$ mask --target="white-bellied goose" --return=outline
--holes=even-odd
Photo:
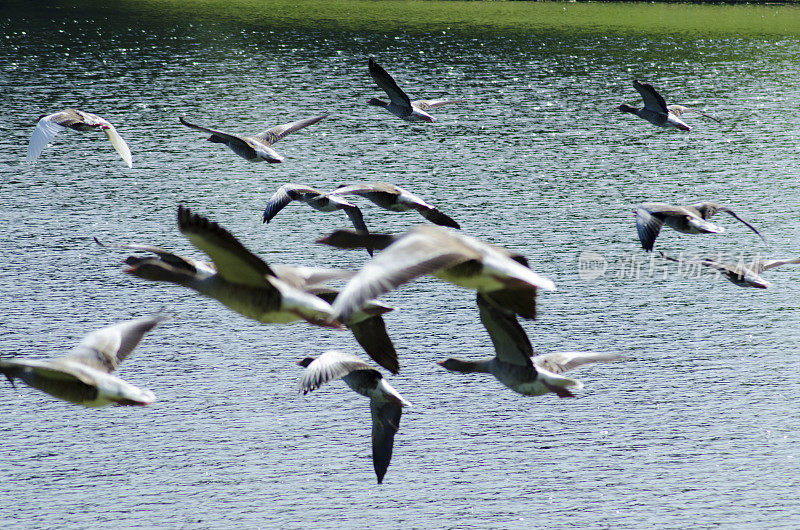
[[[374,469],[377,476],[377,482],[381,484],[392,457],[394,437],[399,428],[402,407],[411,405],[401,395],[384,380],[380,372],[353,355],[331,350],[324,353],[317,358],[307,357],[296,363],[306,368],[299,384],[299,390],[305,394],[318,388],[325,383],[341,378],[354,391],[369,398],[372,417],[372,448]]]
[[[659,127],[674,128],[685,131],[690,131],[691,127],[681,120],[679,116],[688,110],[686,107],[676,106],[676,110],[670,110],[662,96],[649,83],[642,83],[634,79],[633,84],[634,88],[640,93],[644,103],[644,108],[639,109],[626,104],[622,104],[616,107],[620,111],[634,114],[642,118]]]
[[[698,260],[673,258],[660,251],[660,256],[667,260],[681,264],[704,266],[716,270],[732,283],[741,287],[751,287],[765,289],[772,284],[760,275],[763,271],[789,264],[800,264],[800,258],[780,260],[776,259],[770,260],[763,260],[755,259],[748,263],[742,259],[735,263],[723,262],[708,258]]]
[[[134,386],[111,374],[134,350],[146,333],[167,317],[162,314],[125,321],[99,329],[85,336],[80,343],[64,356],[46,360],[0,359],[0,370],[14,386],[14,378],[19,379],[28,385],[62,400],[88,407],[99,407],[109,405],[119,405],[142,406],[151,404],[156,398],[151,391]]]
[[[575,397],[570,389],[579,389],[584,386],[578,381],[559,375],[566,371],[588,363],[613,361],[622,358],[618,355],[589,352],[556,352],[533,357],[533,348],[526,334],[513,312],[501,308],[486,298],[480,292],[476,295],[481,321],[489,334],[496,352],[494,357],[477,360],[466,360],[451,358],[436,363],[448,370],[463,373],[489,373],[504,385],[520,394],[536,396],[552,392],[561,397]]]
[[[157,258],[130,256],[124,261],[129,267],[125,272],[147,279],[172,282],[189,287],[207,296],[218,300],[231,309],[261,322],[285,322],[302,318],[314,324],[326,326],[330,325],[324,319],[338,291],[324,285],[329,281],[350,279],[355,273],[347,270],[273,264],[269,267],[271,274],[264,273],[263,286],[252,286],[246,278],[230,280],[219,275],[217,264],[183,257],[155,246],[137,244],[119,245],[120,248],[153,253]],[[396,351],[386,329],[382,314],[394,309],[375,301],[369,301],[362,310],[354,313],[343,321],[366,352],[379,364],[394,374],[400,370]],[[221,257],[222,250],[206,251],[204,247],[198,247],[223,261],[229,276],[237,274],[237,269],[253,267],[261,271],[266,264],[258,265],[260,259],[250,254],[249,263],[237,263],[247,251],[234,237],[214,223],[215,237],[200,236],[213,241],[206,244],[229,249],[233,256]],[[282,287],[277,294],[289,296],[296,301],[283,302],[295,306],[301,302],[318,312],[308,315],[309,310],[276,315],[275,310],[264,312],[275,305],[276,292],[269,288],[274,284]],[[283,311],[293,311],[291,306]],[[223,240],[216,243],[213,239]]]
[[[703,202],[688,206],[675,206],[663,203],[644,203],[635,210],[637,232],[641,243],[644,250],[649,251],[653,249],[654,242],[664,224],[680,232],[690,234],[717,233],[724,232],[723,228],[707,220],[719,211],[727,213],[745,225],[758,235],[765,242],[763,236],[751,225],[742,219],[730,209],[713,202]]]
[[[368,66],[370,75],[378,86],[389,96],[390,103],[376,98],[368,99],[368,104],[382,107],[391,113],[407,121],[419,121],[432,122],[436,119],[425,111],[448,104],[463,102],[465,100],[423,100],[411,101],[407,94],[400,88],[390,74],[370,57],[368,61]]]
[[[68,128],[80,131],[102,130],[106,135],[114,148],[130,168],[132,164],[131,152],[127,144],[117,132],[113,125],[105,119],[97,115],[74,109],[67,109],[50,115],[42,115],[38,118],[38,122],[29,142],[26,159],[27,163],[34,164],[46,146],[60,133]]]
[[[424,274],[430,274],[456,285],[480,291],[497,303],[527,318],[535,318],[535,298],[537,289],[555,290],[553,282],[532,271],[524,257],[457,232],[434,225],[420,225],[399,236],[388,236],[384,234],[366,234],[343,230],[336,231],[317,242],[340,248],[362,248],[367,245],[376,249],[385,249],[362,268],[341,291],[332,306],[336,318],[344,318],[356,311],[366,302],[398,287]]]
[[[263,214],[262,222],[267,223],[288,204],[293,201],[304,202],[316,210],[323,212],[331,212],[339,210],[343,210],[351,221],[356,230],[368,232],[361,210],[354,204],[332,194],[327,194],[306,185],[289,183],[280,186],[268,201]],[[373,250],[367,249],[371,256]]]
[[[281,163],[285,159],[271,148],[274,143],[288,135],[303,128],[318,122],[328,115],[322,115],[316,117],[297,121],[273,127],[259,134],[252,136],[242,136],[223,132],[199,126],[186,121],[183,117],[179,117],[180,122],[185,126],[211,134],[207,141],[214,143],[221,143],[226,145],[235,153],[245,159],[252,162],[266,161],[272,163]]]
[[[426,219],[438,225],[459,229],[459,224],[451,218],[419,197],[396,185],[384,182],[375,182],[371,183],[361,183],[340,186],[331,192],[330,195],[358,195],[368,199],[380,207],[395,212],[402,212],[412,210],[416,211]]]

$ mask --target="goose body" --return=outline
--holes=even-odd
[[[323,384],[340,378],[354,391],[370,399],[370,406],[372,417],[372,443],[373,463],[378,483],[381,484],[392,458],[394,436],[398,430],[403,406],[411,405],[382,377],[380,372],[353,355],[331,350],[324,353],[315,359],[309,356],[297,362],[306,369],[299,383],[299,390],[305,394],[318,388]]]
[[[525,258],[458,232],[432,225],[420,225],[399,236],[367,235],[339,230],[317,242],[341,248],[360,248],[366,245],[384,250],[364,266],[339,293],[333,305],[334,315],[345,318],[360,308],[367,301],[386,293],[424,274],[431,274],[448,282],[484,293],[495,301],[528,318],[535,317],[535,297],[537,289],[554,290],[555,286],[552,281],[537,274],[528,267]]]
[[[670,110],[662,96],[649,83],[642,83],[634,79],[633,84],[634,88],[639,92],[643,100],[644,104],[644,108],[637,108],[624,104],[620,105],[616,108],[621,111],[634,114],[641,118],[646,120],[654,125],[661,127],[678,129],[684,131],[690,131],[691,127],[684,122],[680,117],[687,110],[686,107],[678,106],[674,110]]]
[[[46,146],[60,133],[68,128],[79,131],[87,131],[100,130],[104,132],[114,148],[128,166],[132,168],[132,157],[129,147],[109,121],[97,115],[74,109],[67,109],[53,114],[40,116],[35,129],[30,139],[27,152],[26,163],[34,164]]]
[[[144,336],[149,331],[166,317],[158,315],[121,322],[90,333],[74,348],[64,356],[48,360],[0,359],[0,373],[4,374],[13,385],[13,379],[18,379],[30,386],[62,400],[88,407],[100,407],[108,405],[148,405],[156,399],[151,391],[139,388],[111,374],[132,352]]]
[[[748,287],[766,289],[772,284],[762,277],[761,273],[767,270],[787,264],[800,264],[800,258],[781,260],[777,259],[769,260],[755,260],[749,264],[741,260],[737,263],[722,262],[711,258],[706,258],[699,260],[687,260],[674,258],[660,252],[661,257],[667,260],[681,264],[698,265],[716,270],[732,283],[740,287]]]
[[[428,110],[449,104],[462,102],[464,100],[420,100],[412,102],[408,96],[397,84],[390,74],[370,57],[368,63],[369,74],[375,82],[389,97],[390,101],[388,102],[375,98],[368,100],[368,104],[382,107],[392,114],[406,121],[415,121],[434,122],[436,118],[428,114]]]
[[[751,225],[742,219],[730,209],[713,202],[702,202],[688,206],[675,206],[663,203],[644,203],[635,210],[637,232],[641,243],[644,250],[649,251],[653,249],[654,242],[664,224],[680,232],[690,234],[720,233],[724,231],[721,227],[707,220],[720,211],[727,213],[744,224],[764,240],[763,236]]]
[[[492,375],[503,385],[520,394],[533,396],[554,393],[560,397],[574,397],[572,391],[584,387],[579,381],[562,376],[563,372],[582,365],[597,362],[607,362],[619,359],[619,355],[588,352],[557,352],[533,357],[533,348],[527,336],[513,312],[499,307],[489,299],[478,293],[477,300],[481,321],[489,334],[496,352],[494,357],[477,360],[467,360],[452,358],[436,363],[448,370],[463,373],[487,373]]]
[[[366,198],[382,208],[395,212],[416,211],[426,219],[438,225],[459,229],[460,225],[448,216],[416,195],[396,185],[384,182],[375,182],[373,183],[360,183],[341,186],[331,192],[331,196],[350,195],[358,195]]]
[[[182,117],[178,118],[181,123],[190,128],[211,134],[207,141],[214,143],[220,143],[224,144],[241,157],[251,162],[266,161],[272,163],[283,163],[284,157],[277,153],[271,146],[276,142],[288,135],[310,125],[314,124],[328,116],[322,115],[316,117],[292,122],[274,127],[254,136],[243,136],[224,132],[196,125],[189,122]]]
[[[190,288],[253,320],[266,323],[287,323],[302,320],[324,327],[338,327],[339,323],[332,320],[331,303],[339,292],[324,285],[328,281],[349,279],[355,272],[338,269],[293,266],[281,264],[268,265],[252,254],[229,233],[218,225],[179,207],[179,227],[184,234],[194,233],[192,242],[211,256],[214,262],[210,263],[180,256],[158,247],[147,245],[123,245],[122,248],[153,253],[156,257],[129,256],[125,261],[128,274],[154,281],[166,281]],[[394,309],[375,301],[368,301],[363,307],[343,320],[361,346],[380,365],[395,374],[400,370],[396,352],[381,315]]]

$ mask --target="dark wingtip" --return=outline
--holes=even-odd
[[[315,359],[311,357],[307,357],[305,358],[297,361],[296,364],[305,368],[307,368],[314,360]]]

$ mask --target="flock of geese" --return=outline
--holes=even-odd
[[[535,319],[537,290],[555,290],[554,282],[534,271],[524,256],[461,233],[459,223],[419,196],[389,182],[368,182],[343,185],[327,192],[293,182],[280,187],[268,201],[261,218],[266,224],[293,201],[303,202],[320,212],[344,211],[355,230],[337,230],[316,242],[340,249],[358,249],[376,255],[358,271],[265,263],[221,225],[180,205],[177,210],[177,229],[211,261],[198,261],[145,243],[110,246],[96,240],[99,245],[139,253],[125,258],[125,273],[145,280],[177,284],[216,300],[239,314],[263,323],[285,323],[303,321],[316,326],[349,330],[367,354],[383,368],[396,375],[401,365],[382,316],[394,309],[378,301],[379,297],[423,275],[432,275],[447,282],[475,291],[479,317],[495,348],[495,356],[477,360],[450,358],[437,363],[447,370],[462,373],[488,373],[516,393],[534,396],[550,393],[570,398],[583,384],[562,374],[584,364],[620,360],[617,354],[586,352],[557,352],[537,356],[518,318]],[[156,399],[152,392],[133,386],[113,374],[148,332],[167,317],[160,314],[117,323],[90,333],[68,354],[51,360],[0,359],[0,370],[14,386],[15,379],[60,399],[89,407],[109,405],[148,405]],[[305,394],[340,378],[356,392],[371,399],[373,465],[380,484],[388,468],[403,407],[410,405],[375,368],[354,355],[333,350],[297,361],[304,369],[298,386]],[[663,225],[688,234],[720,233],[723,228],[707,220],[719,211],[730,214],[760,236],[759,232],[730,209],[710,202],[681,207],[658,203],[644,203],[635,210],[636,226],[643,249],[650,252]],[[99,116],[71,108],[40,117],[28,145],[27,161],[34,164],[48,144],[64,129],[103,131],[126,164],[132,168],[131,151],[110,122]],[[196,125],[181,117],[181,124],[209,135],[208,142],[222,143],[247,161],[281,163],[284,159],[271,146],[287,135],[324,120],[323,115],[274,127],[254,136],[242,136]],[[429,110],[464,100],[411,100],[384,69],[370,57],[367,70],[376,84],[388,94],[389,102],[374,98],[367,102],[407,121],[434,122]],[[415,211],[432,224],[420,224],[397,236],[369,232],[360,207],[346,197],[363,197],[383,209],[395,212]],[[690,130],[680,117],[692,110],[676,105],[669,106],[650,84],[633,82],[645,102],[642,110],[621,104],[618,109],[638,116],[658,126]],[[754,263],[751,268],[730,266],[728,278],[738,284],[764,288],[769,284],[758,275],[764,270],[800,260],[776,260]],[[698,263],[721,271],[728,265],[702,259]],[[330,281],[347,281],[341,291],[329,286]]]

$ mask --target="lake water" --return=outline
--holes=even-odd
[[[719,213],[726,234],[700,237],[664,229],[655,246],[674,254],[794,257],[800,254],[800,34],[797,8],[490,3],[344,2],[231,2],[121,2],[114,9],[77,1],[34,7],[12,1],[0,19],[0,90],[4,131],[0,141],[0,288],[3,355],[42,358],[62,354],[87,332],[108,323],[165,309],[174,317],[152,332],[119,371],[121,378],[154,391],[160,400],[150,407],[89,410],[62,403],[28,387],[0,384],[0,519],[4,528],[62,527],[623,528],[790,528],[800,526],[800,297],[800,267],[769,270],[770,290],[742,289],[714,276],[689,277],[643,254],[630,210],[641,201],[688,203],[712,199],[729,206],[767,236],[767,247],[743,225]],[[337,381],[307,396],[297,394],[298,359],[334,348],[362,355],[351,334],[302,325],[260,325],[178,286],[146,282],[121,273],[125,252],[98,248],[91,237],[111,243],[150,243],[203,259],[175,227],[178,203],[218,221],[269,262],[358,268],[368,256],[312,244],[315,239],[349,222],[293,203],[266,226],[259,220],[266,200],[280,184],[299,181],[322,189],[364,180],[388,180],[414,191],[459,221],[465,232],[525,253],[535,270],[555,280],[558,291],[540,294],[538,321],[523,323],[537,351],[591,350],[624,354],[626,361],[581,368],[573,374],[585,384],[577,399],[518,396],[488,376],[450,374],[433,363],[452,355],[476,358],[494,353],[478,318],[473,293],[426,277],[383,298],[399,308],[385,319],[400,356],[401,373],[388,379],[409,400],[383,486],[376,485],[371,462],[368,402]],[[131,147],[135,166],[129,171],[102,135],[65,131],[31,168],[23,160],[36,117],[68,106],[109,118]],[[179,124],[178,117],[243,134],[322,113],[331,117],[276,144],[284,164],[251,164]],[[408,124],[364,102],[382,94],[366,73],[368,55],[384,65],[413,98],[464,98],[467,103],[436,109],[436,124]],[[622,102],[639,103],[632,79],[652,82],[670,102],[695,105],[723,122],[687,115],[691,133],[663,130],[613,109]],[[371,231],[399,232],[422,220],[417,215],[386,212],[357,197]],[[579,255],[596,251],[608,265],[601,277],[579,273]]]

